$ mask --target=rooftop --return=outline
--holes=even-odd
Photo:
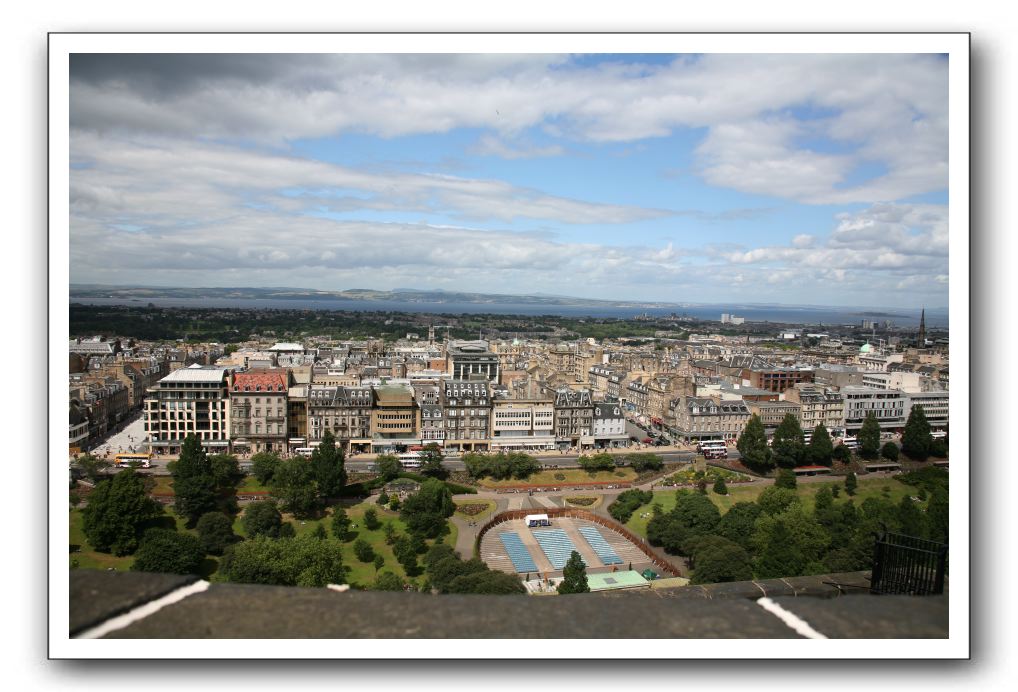
[[[181,368],[172,372],[159,382],[213,383],[222,382],[227,372],[226,368],[211,366],[201,366],[196,364],[185,368]]]
[[[144,573],[77,569],[70,572],[70,634],[75,637],[128,638],[464,638],[801,638],[800,634],[768,606],[775,604],[809,626],[823,638],[946,638],[948,634],[948,596],[870,596],[863,572],[670,588],[626,589],[559,597],[455,595],[358,591],[201,582],[197,577]],[[152,605],[179,598],[159,609]]]

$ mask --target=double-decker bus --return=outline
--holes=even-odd
[[[850,450],[856,450],[859,448],[859,444],[857,438],[853,436],[847,436],[842,439],[841,443]]]
[[[151,453],[123,453],[115,455],[115,466],[119,468],[150,468],[151,464]]]
[[[410,451],[397,455],[402,466],[407,469],[411,469],[420,468],[421,464],[421,453],[418,451]]]
[[[706,459],[724,458],[728,458],[728,450],[725,441],[716,439],[714,440],[701,440],[698,444],[698,450]]]

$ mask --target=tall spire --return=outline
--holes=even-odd
[[[917,346],[920,348],[924,348],[926,344],[925,312],[924,306],[923,307],[920,320],[918,336],[917,341]]]

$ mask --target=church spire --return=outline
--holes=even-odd
[[[917,346],[920,348],[924,348],[926,344],[925,312],[924,306],[922,310],[919,326],[919,329],[917,341]]]

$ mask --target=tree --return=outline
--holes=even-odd
[[[445,529],[446,519],[454,513],[455,509],[451,493],[446,485],[441,481],[433,478],[429,478],[422,482],[417,492],[407,498],[401,505],[400,514],[409,531],[433,538],[439,535]]]
[[[762,513],[760,506],[753,502],[742,501],[735,504],[722,516],[716,530],[717,534],[747,549],[751,548],[751,541],[756,521]]]
[[[949,540],[949,516],[948,493],[945,488],[936,488],[931,492],[926,514],[928,523],[929,539],[946,544]]]
[[[373,565],[377,575],[379,569],[384,565],[385,561],[384,557],[382,555],[376,554],[373,561]]]
[[[757,577],[763,579],[796,576],[800,575],[805,565],[805,559],[801,552],[795,545],[791,535],[783,522],[777,520],[766,533],[762,535],[763,542],[759,550],[755,561],[754,570]]]
[[[832,466],[832,457],[834,449],[832,440],[827,429],[823,424],[819,424],[814,428],[807,451],[807,456],[813,464],[828,466]]]
[[[716,505],[703,495],[687,493],[676,496],[676,506],[671,512],[691,534],[697,535],[714,533],[720,521],[720,513]]]
[[[132,571],[137,571],[179,574],[197,574],[205,557],[205,553],[198,538],[191,534],[168,529],[155,528],[147,530],[136,553],[131,567]]]
[[[212,464],[194,433],[184,439],[178,460],[169,466],[173,478],[174,502],[175,511],[192,525],[205,513],[218,509],[220,502],[219,488]]]
[[[404,587],[403,581],[396,575],[389,571],[379,573],[372,588],[381,591],[402,591]]]
[[[439,557],[429,564],[427,556],[424,561],[428,565],[427,570],[429,580],[434,588],[441,592],[445,592],[453,580],[460,576],[477,572],[487,571],[488,567],[480,560],[476,558],[466,561],[462,561],[454,554],[450,554],[443,557]]]
[[[90,495],[88,504],[83,511],[83,530],[90,545],[98,552],[110,552],[118,556],[130,554],[137,548],[139,535],[145,523],[163,514],[162,508],[147,496],[143,482],[133,469],[126,469],[115,475],[112,479],[98,483]]]
[[[326,529],[322,523],[317,523],[315,530],[310,534],[316,539],[321,540],[326,539],[328,535]]]
[[[392,545],[398,537],[397,530],[392,522],[385,522],[384,529],[385,541],[388,545]]]
[[[333,498],[341,495],[346,481],[346,473],[344,463],[344,454],[341,448],[336,448],[335,439],[331,431],[326,430],[319,445],[312,452],[309,465],[319,493],[323,498]]]
[[[881,451],[881,456],[888,461],[897,461],[899,457],[899,448],[894,443],[889,441],[882,446]]]
[[[449,593],[494,594],[521,594],[527,592],[517,576],[494,570],[486,569],[459,576],[450,581],[444,592]]]
[[[448,471],[443,465],[444,456],[439,446],[434,443],[425,445],[420,455],[421,466],[420,467],[420,473],[427,477],[431,477],[441,479],[445,479],[448,475]]]
[[[371,545],[363,539],[357,539],[353,546],[355,555],[359,561],[367,563],[372,562],[375,554]]]
[[[799,420],[793,414],[787,413],[774,433],[771,447],[776,464],[784,468],[792,468],[802,464],[805,459],[805,448],[804,437]]]
[[[272,493],[281,503],[283,509],[296,515],[302,517],[310,516],[317,512],[320,506],[320,495],[317,483],[311,465],[305,460],[301,458],[293,458],[284,461],[278,466],[272,480]]]
[[[609,471],[615,468],[615,461],[611,454],[604,453],[579,457],[579,464],[582,469],[590,473],[595,473],[598,471]]]
[[[622,458],[632,467],[635,472],[640,473],[652,470],[660,470],[664,467],[664,462],[662,457],[656,454],[650,453],[629,453]]]
[[[373,531],[378,529],[381,525],[378,519],[376,510],[373,508],[368,508],[363,515],[364,526],[369,530]]]
[[[728,490],[725,482],[723,476],[718,476],[715,481],[713,489],[716,494],[724,495],[728,495]]]
[[[105,478],[107,470],[112,466],[111,462],[92,455],[89,452],[81,455],[74,461],[74,465],[81,470],[84,475],[93,483],[98,483],[101,479]]]
[[[345,540],[349,532],[351,521],[344,508],[336,506],[333,511],[333,516],[331,526],[332,533],[334,537],[340,540]]]
[[[196,526],[199,540],[202,550],[206,553],[216,555],[222,555],[225,549],[240,539],[233,531],[232,521],[223,512],[209,512],[200,517]]]
[[[621,523],[626,523],[637,508],[653,500],[653,493],[648,491],[642,491],[638,489],[629,489],[619,494],[613,502],[609,505],[608,510],[609,514],[617,521]]]
[[[797,481],[795,472],[789,468],[782,468],[778,473],[775,483],[775,487],[793,490],[797,487]]]
[[[825,526],[829,526],[833,521],[834,504],[833,503],[833,495],[830,487],[825,485],[816,492],[814,499],[814,516],[818,522]]]
[[[926,524],[923,514],[915,502],[910,497],[906,496],[901,498],[897,508],[897,514],[901,532],[906,535],[919,538],[923,538],[927,535]]]
[[[929,424],[922,406],[918,404],[914,404],[911,409],[902,434],[902,451],[910,458],[919,461],[924,461],[930,456],[930,452],[933,441]]]
[[[380,477],[387,482],[397,478],[403,469],[401,462],[397,456],[389,454],[384,454],[377,456],[375,464]]]
[[[855,495],[858,483],[855,473],[850,471],[845,478],[844,485],[846,493],[850,496]]]
[[[234,455],[228,454],[215,454],[208,457],[214,482],[217,489],[221,494],[235,489],[238,484],[244,477],[244,473],[240,471],[238,458]]]
[[[262,500],[249,504],[243,513],[241,521],[246,535],[250,538],[262,535],[272,538],[279,538],[282,524],[282,517],[275,502],[271,500]]]
[[[388,494],[383,490],[378,497],[376,501],[376,504],[383,506],[388,504],[390,499]]]
[[[585,593],[590,591],[586,574],[585,565],[581,557],[578,552],[574,550],[571,554],[563,569],[563,580],[557,585],[557,593],[562,594]]]
[[[761,472],[771,469],[774,465],[771,448],[767,446],[766,436],[763,425],[758,415],[753,414],[737,441],[737,447],[744,465],[751,469]]]
[[[872,412],[867,414],[860,429],[858,436],[859,448],[859,454],[862,458],[871,460],[877,458],[880,448],[880,426],[875,416]]]
[[[236,582],[311,587],[323,587],[329,584],[343,584],[346,580],[340,543],[332,539],[322,540],[306,535],[287,540],[275,540],[263,535],[231,546],[224,554],[219,571],[227,581]]]
[[[769,486],[762,491],[758,497],[756,503],[760,507],[762,514],[769,515],[774,515],[786,511],[790,506],[801,503],[800,499],[794,491],[786,488],[780,488],[776,486]]]
[[[852,458],[851,450],[843,444],[839,444],[832,452],[832,458],[840,463],[845,464],[849,463]]]
[[[282,461],[277,454],[270,452],[259,452],[251,457],[252,466],[251,470],[256,479],[263,485],[270,485],[277,467]]]
[[[740,581],[752,580],[752,561],[746,550],[739,545],[725,539],[720,539],[724,543],[708,547],[696,553],[692,583],[697,584]]]

